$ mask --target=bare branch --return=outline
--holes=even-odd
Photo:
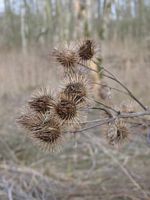
[[[147,108],[139,101],[127,87],[115,76],[113,75],[115,74],[113,74],[107,70],[103,67],[101,67],[101,71],[96,70],[92,69],[89,67],[80,63],[78,63],[88,69],[97,73],[101,73],[102,71],[103,70],[109,74],[110,75],[107,75],[103,73],[103,77],[104,76],[112,80],[113,80],[122,86],[128,93],[131,97],[132,98],[145,110],[147,110]],[[100,67],[98,63],[94,61],[93,62],[99,67]]]

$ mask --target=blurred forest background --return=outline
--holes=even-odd
[[[72,41],[88,37],[95,39],[100,46],[104,65],[119,77],[134,93],[146,105],[150,105],[150,86],[149,82],[150,76],[150,0],[0,0],[0,200],[101,200],[150,200],[150,180],[149,176],[150,172],[150,146],[146,131],[142,129],[136,129],[132,140],[119,151],[107,145],[104,141],[102,130],[98,128],[91,131],[92,137],[88,139],[81,134],[74,137],[64,146],[62,152],[54,154],[41,152],[38,148],[34,146],[26,136],[23,131],[16,126],[15,120],[19,110],[24,104],[34,90],[44,84],[48,84],[56,88],[60,79],[59,69],[56,65],[52,63],[48,55],[51,49],[61,43]],[[114,102],[118,104],[125,96],[114,93],[113,98]],[[91,117],[99,117],[97,113],[90,113]]]
[[[145,41],[150,40],[149,36],[150,28],[150,0],[75,0],[77,1],[69,0],[20,0],[1,0],[0,21],[0,47],[7,50],[14,47],[18,48],[22,47],[22,51],[27,51],[28,48],[36,45],[47,46],[47,44],[51,44],[66,40],[69,41],[85,36],[90,36],[110,41],[115,40],[124,42],[129,39],[139,43]]]

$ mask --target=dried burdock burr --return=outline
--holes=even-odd
[[[56,105],[55,108],[55,110],[60,119],[64,121],[69,120],[71,120],[75,118],[77,113],[77,108],[75,103],[71,98],[67,97],[63,98],[60,98],[60,99]]]
[[[31,110],[23,114],[17,119],[17,123],[23,127],[26,130],[29,137],[44,150],[54,150],[54,148],[56,149],[58,145],[58,148],[62,140],[62,132],[63,128],[58,121],[55,120],[55,118],[48,114],[45,114],[34,112]]]
[[[31,133],[31,135],[30,135],[34,142],[44,150],[49,151],[53,151],[59,148],[60,145],[62,141],[62,135],[63,135],[62,131],[63,127],[62,128],[57,120],[56,122],[56,119],[50,117],[48,120],[44,121],[44,122],[41,126],[39,130],[36,131]]]
[[[117,120],[115,123],[111,124],[110,123],[107,131],[107,139],[109,143],[109,144],[113,145],[117,147],[125,142],[129,139],[129,135],[130,135],[129,129],[123,120]]]
[[[55,106],[55,108],[54,115],[59,122],[64,125],[68,125],[68,129],[70,127],[79,126],[80,119],[84,112],[80,111],[80,107],[76,105],[75,101],[69,96],[65,95],[63,94],[65,93],[60,93],[62,94],[59,94],[58,100]]]
[[[74,51],[73,47],[70,47],[68,46],[62,49],[60,49],[58,48],[53,50],[52,55],[52,56],[57,62],[58,63],[64,67],[65,72],[75,72],[76,70],[77,65],[78,57],[75,51]]]
[[[77,47],[77,53],[79,58],[79,62],[84,64],[88,63],[86,62],[89,61],[93,59],[96,54],[98,50],[96,47],[96,42],[95,44],[94,40],[88,39],[84,39],[83,41],[79,42],[78,46]]]
[[[76,105],[89,105],[92,101],[92,89],[90,81],[87,78],[87,77],[81,74],[76,74],[78,73],[71,75],[67,77],[64,81],[62,93],[63,94],[69,97],[74,101]]]
[[[28,131],[31,131],[32,132],[37,130],[40,129],[41,125],[42,124],[44,119],[43,117],[44,117],[42,113],[36,113],[30,110],[25,111],[27,112],[22,112],[22,115],[21,113],[20,117],[17,118],[17,123],[22,126],[22,127]]]
[[[45,88],[41,88],[40,90],[36,91],[28,102],[30,108],[37,112],[45,113],[46,112],[51,110],[54,106],[55,102],[53,97],[50,91],[49,93],[48,90]]]

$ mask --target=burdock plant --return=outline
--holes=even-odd
[[[85,39],[74,46],[74,48],[70,48],[71,45],[61,48],[54,49],[51,54],[52,58],[64,69],[64,78],[58,90],[57,94],[52,94],[45,86],[45,89],[41,89],[32,96],[27,103],[25,111],[21,113],[17,120],[20,125],[25,129],[34,142],[38,144],[41,147],[47,150],[53,150],[58,147],[65,135],[78,132],[81,133],[88,130],[92,130],[96,127],[106,125],[105,133],[108,143],[114,146],[122,145],[129,137],[132,132],[132,125],[137,123],[140,127],[144,122],[146,127],[150,127],[150,121],[145,117],[150,114],[150,109],[143,104],[122,82],[102,65],[102,62],[99,65],[98,48],[95,41],[90,39]],[[98,93],[104,95],[105,90],[110,92],[114,90],[129,96],[143,111],[138,112],[132,108],[133,104],[129,104],[125,102],[118,106],[113,105],[113,102],[109,103],[102,98],[96,99],[94,96],[95,90],[94,84],[98,85]],[[99,79],[98,83],[90,78],[90,73],[97,73],[100,77],[104,77],[112,80],[122,87],[122,89],[114,88],[108,85],[105,80],[105,86]],[[99,111],[99,118],[92,121],[85,121],[85,118],[90,110],[95,110]],[[96,69],[92,67],[92,63],[96,64]],[[87,70],[82,70],[84,66]],[[138,124],[136,121],[138,118]],[[91,135],[95,133],[91,133]]]

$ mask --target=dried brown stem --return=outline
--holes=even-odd
[[[144,110],[148,110],[147,109],[143,104],[143,103],[140,102],[133,94],[120,80],[109,71],[104,68],[105,67],[100,67],[98,63],[94,61],[93,61],[97,66],[101,68],[101,71],[96,70],[92,69],[88,66],[84,65],[80,63],[78,63],[88,69],[97,73],[101,73],[102,69],[103,70],[109,74],[110,75],[103,74],[103,76],[104,76],[112,80],[113,80],[123,87],[128,93],[130,97],[136,101]]]
[[[107,87],[111,90],[114,90],[118,92],[122,93],[126,95],[130,95],[128,93],[117,88],[112,87],[104,84],[96,83],[92,83],[94,84],[103,86]]]
[[[132,99],[134,99],[146,112],[147,108],[133,95],[133,94],[121,81],[113,77],[109,76],[105,74],[102,75],[110,79],[115,81],[123,87],[129,94]]]

